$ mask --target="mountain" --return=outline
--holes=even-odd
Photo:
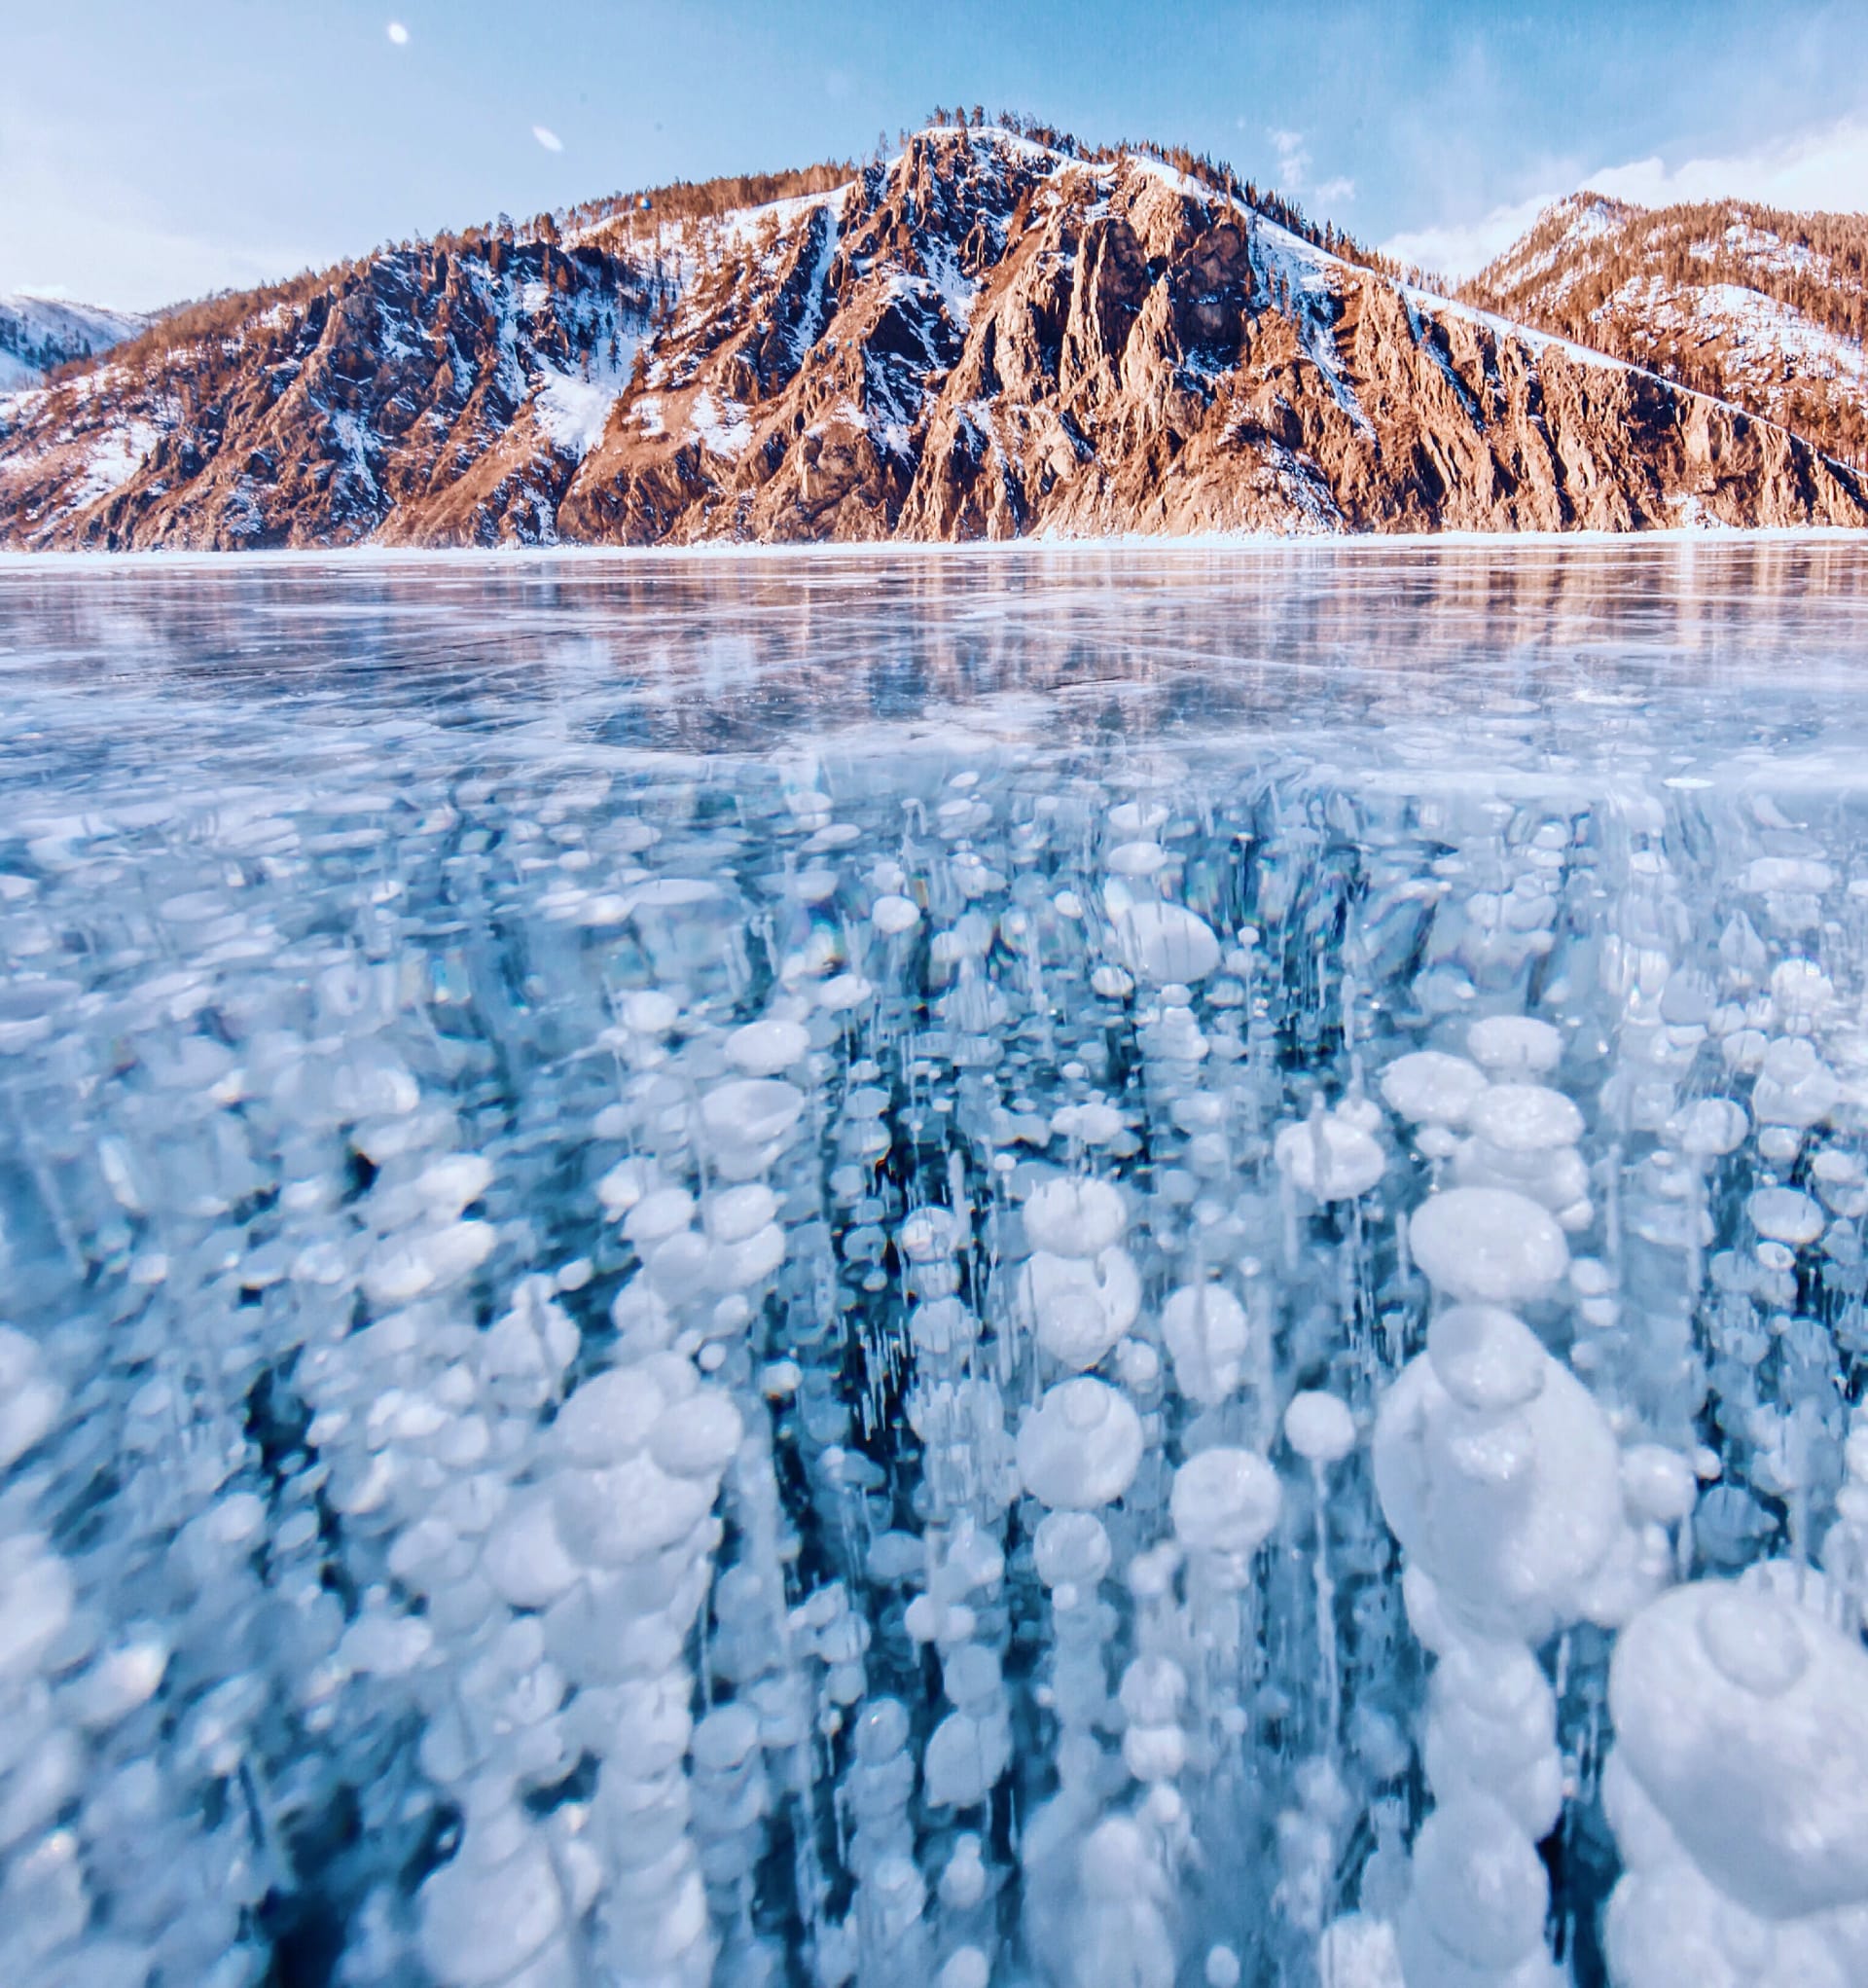
[[[0,393],[40,383],[49,373],[70,362],[97,355],[143,331],[153,321],[147,315],[110,310],[91,306],[34,296],[0,294]]]
[[[844,184],[720,212],[696,191],[393,248],[294,283],[171,314],[80,378],[0,401],[0,543],[96,548],[951,539],[1222,530],[1634,528],[1688,522],[1868,524],[1862,482],[1781,426],[1623,363],[1412,287],[1271,201],[1135,149],[1090,155],[1002,129],[933,127]]]
[[[1466,301],[1639,365],[1796,430],[1826,452],[1859,466],[1868,456],[1868,215],[1785,212],[1743,201],[1681,204],[1651,210],[1585,191],[1544,211],[1529,233],[1459,291]]]

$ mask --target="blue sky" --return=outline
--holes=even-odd
[[[13,14],[0,44],[0,291],[30,287],[136,307],[290,272],[405,235],[541,208],[626,187],[866,152],[941,102],[1021,107],[1094,139],[1144,134],[1212,152],[1364,237],[1447,269],[1473,268],[1551,199],[1587,181],[1640,200],[1733,191],[1798,205],[1868,207],[1868,5],[1609,0],[1517,8],[1463,0],[1169,6],[1099,0],[962,0],[659,5],[642,0],[402,0],[289,5],[264,0],[68,0]]]

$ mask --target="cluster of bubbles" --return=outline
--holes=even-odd
[[[454,762],[430,735],[387,731],[305,784],[17,808],[0,850],[0,1170],[8,1323],[0,1329],[0,1977],[19,1988],[772,1985],[1141,1988],[1275,1980],[1339,1988],[1673,1988],[1868,1980],[1868,1420],[1852,1406],[1868,1291],[1868,837],[1845,801],[1529,769],[1353,768],[1291,740],[1132,752],[928,740],[899,750]]]

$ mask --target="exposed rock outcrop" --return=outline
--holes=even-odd
[[[949,539],[1222,530],[1639,528],[1683,523],[1868,524],[1868,500],[1856,477],[1783,428],[1629,367],[1419,292],[1322,251],[1236,201],[1139,157],[1090,163],[1000,132],[935,130],[840,192],[635,236],[604,224],[572,237],[382,252],[296,304],[257,312],[223,339],[100,368],[66,385],[0,402],[0,540],[16,546],[202,546]]]

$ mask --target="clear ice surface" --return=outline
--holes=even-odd
[[[1868,1976],[1868,555],[1844,542],[796,559],[11,565],[0,582],[0,1979],[10,1988],[1857,1988]]]

